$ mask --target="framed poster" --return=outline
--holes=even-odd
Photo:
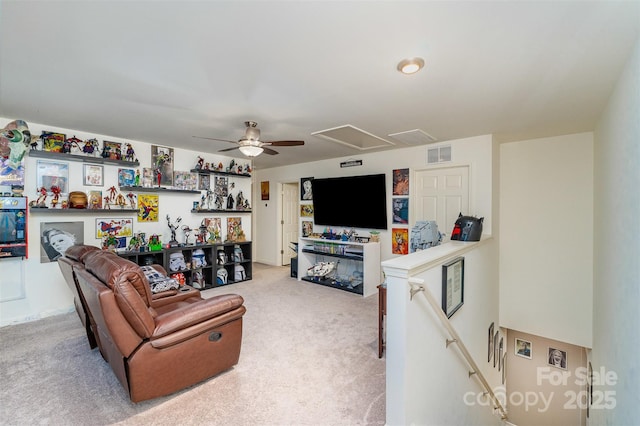
[[[75,244],[84,244],[84,222],[81,221],[77,222],[40,222],[41,247],[40,254],[40,262],[43,263],[53,262],[63,255],[68,248]]]
[[[133,169],[123,168],[118,168],[118,186],[135,186],[135,172]]]
[[[308,177],[304,178],[301,178],[300,182],[301,194],[301,201],[308,201],[313,200],[312,187],[312,183],[313,177]]]
[[[38,188],[44,188],[49,192],[51,192],[51,186],[59,186],[61,194],[68,194],[68,189],[69,169],[67,163],[53,162],[54,161],[37,160],[37,168],[36,175]]]
[[[151,148],[151,163],[154,169],[155,170],[160,171],[160,185],[173,186],[174,170],[174,148],[163,147],[152,145]]]
[[[159,200],[159,196],[156,194],[139,194],[137,198],[138,204],[138,222],[158,222]]]
[[[122,160],[121,147],[121,143],[103,140],[103,150],[101,156],[104,158],[116,160]]]
[[[409,210],[409,198],[393,198],[392,205],[392,212],[393,224],[408,224]]]
[[[40,137],[42,144],[42,151],[55,152],[61,153],[62,149],[67,136],[65,134],[46,131],[43,131]]]
[[[86,186],[104,186],[103,179],[104,173],[104,169],[102,165],[90,164],[83,164],[83,184]]]
[[[567,368],[567,352],[556,348],[548,347],[548,365],[558,368],[566,370]]]
[[[96,238],[100,239],[107,235],[112,235],[116,237],[133,237],[133,219],[129,218],[96,218]]]
[[[395,254],[402,254],[400,255],[408,254],[408,229],[404,228],[392,228],[392,253]]]
[[[405,169],[397,169],[393,170],[393,188],[392,195],[409,195],[409,169],[407,168]]]
[[[492,358],[494,350],[493,346],[494,332],[494,323],[492,322],[488,330],[488,362],[490,362]]]
[[[270,193],[269,192],[269,181],[262,181],[260,185],[261,185],[261,200],[269,200]]]
[[[464,303],[464,257],[460,257],[442,266],[442,309],[449,319],[457,310],[461,308]]]
[[[302,221],[302,233],[303,237],[309,237],[313,232],[313,222],[311,221]]]
[[[531,342],[519,338],[515,338],[515,355],[525,358],[530,359],[532,358],[532,346]]]

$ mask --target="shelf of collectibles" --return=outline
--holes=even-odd
[[[237,185],[232,179],[236,177],[243,178],[251,178],[251,168],[249,164],[239,165],[232,158],[226,169],[221,162],[216,166],[215,164],[205,163],[203,158],[198,155],[196,166],[190,171],[199,175],[198,189],[203,190],[200,200],[193,203],[192,213],[251,213],[251,207],[249,202],[251,186],[243,183]],[[245,196],[243,189],[248,190],[249,196]],[[211,175],[215,175],[212,179]]]
[[[380,243],[375,241],[359,242],[368,240],[367,238],[357,239],[355,241],[338,239],[334,233],[330,237],[320,238],[304,237],[299,239],[298,264],[298,279],[347,291],[367,297],[377,292],[377,287],[380,283]]]
[[[61,160],[102,164],[107,164],[125,166],[139,166],[139,162],[130,143],[121,143],[117,142],[103,141],[103,147],[100,151],[98,140],[94,138],[83,141],[75,136],[68,138],[64,134],[45,131],[38,137],[31,139],[29,157],[57,160]]]

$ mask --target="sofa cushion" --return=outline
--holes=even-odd
[[[170,278],[158,271],[158,269],[152,266],[141,266],[142,271],[149,282],[152,294],[163,292],[169,290],[175,290],[179,288],[179,283],[174,279]]]
[[[101,250],[97,252],[91,252],[86,255],[84,259],[85,268],[95,275],[99,279],[108,287],[113,290],[116,280],[126,278],[142,298],[146,305],[150,306],[152,296],[149,283],[141,269],[138,265],[113,253],[108,251]]]
[[[97,250],[101,250],[96,246],[82,245],[73,245],[66,250],[64,254],[66,257],[76,261],[81,262],[87,253]]]

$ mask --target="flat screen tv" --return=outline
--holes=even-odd
[[[385,174],[375,174],[358,176],[312,179],[312,188],[314,212],[314,221],[316,225],[334,227],[343,226],[341,227],[372,229],[387,229],[387,207]]]

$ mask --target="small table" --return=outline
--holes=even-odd
[[[379,313],[378,317],[379,323],[379,336],[378,346],[379,358],[381,358],[386,347],[386,342],[384,330],[384,321],[386,314],[386,300],[387,296],[386,294],[387,290],[386,285],[377,285],[379,292]]]

